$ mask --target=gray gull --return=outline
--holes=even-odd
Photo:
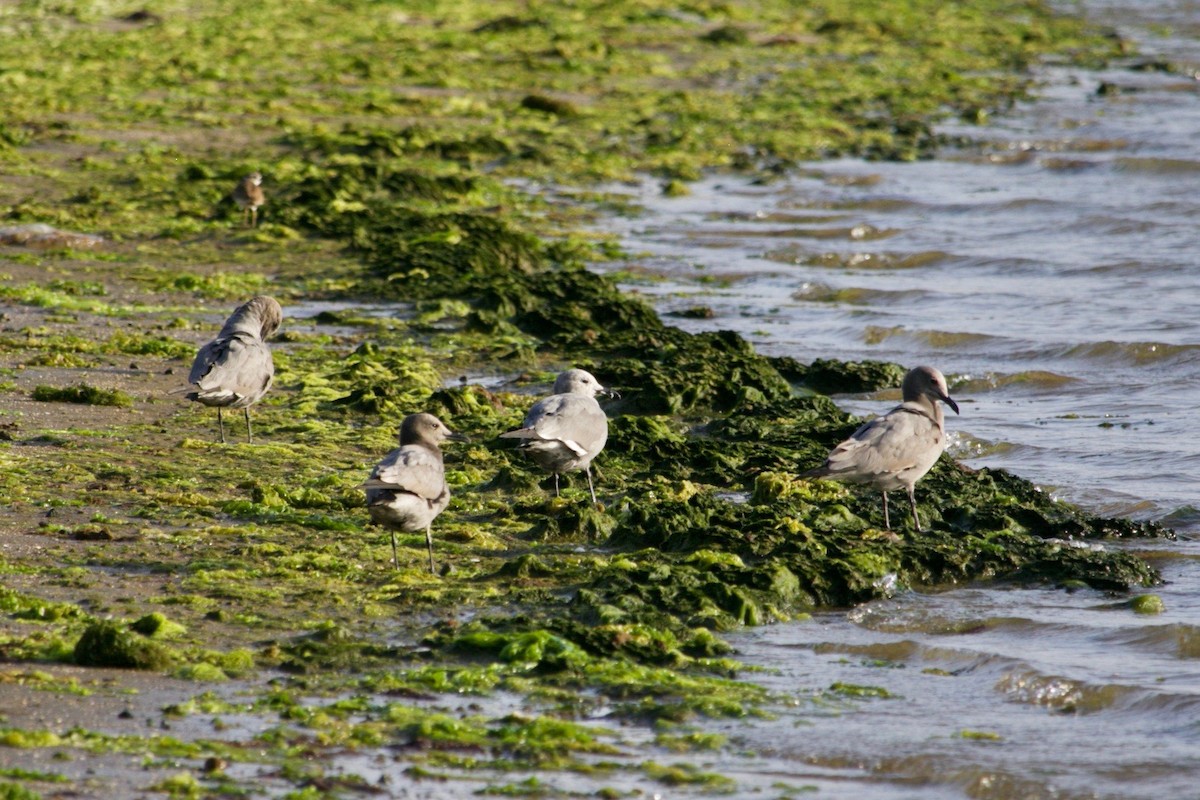
[[[866,422],[832,451],[821,466],[801,474],[802,477],[825,477],[847,482],[871,485],[882,492],[885,529],[890,530],[887,492],[902,488],[907,491],[916,532],[921,532],[914,494],[914,484],[932,468],[945,448],[944,416],[938,401],[944,402],[958,414],[958,404],[949,396],[944,376],[934,367],[920,366],[909,371],[903,380],[902,391],[903,402],[885,415]]]
[[[282,321],[282,311],[277,301],[267,296],[256,296],[235,310],[214,340],[203,346],[197,354],[188,379],[194,390],[186,394],[187,399],[217,408],[221,443],[226,442],[221,408],[240,408],[244,410],[247,430],[247,442],[252,442],[249,407],[262,398],[272,384],[274,369],[271,353],[265,342],[279,327]]]
[[[425,529],[431,574],[435,570],[430,523],[447,507],[451,495],[444,476],[443,456],[439,444],[445,440],[467,441],[466,437],[453,432],[433,414],[419,413],[406,417],[401,424],[399,437],[400,447],[387,454],[374,468],[369,478],[362,486],[366,491],[367,505],[372,521],[390,529],[394,565],[398,567],[395,530],[410,532]]]
[[[499,438],[514,438],[523,440],[519,446],[538,466],[554,475],[556,497],[559,493],[559,477],[561,473],[582,469],[586,473],[593,504],[596,500],[589,464],[605,445],[608,433],[607,417],[594,397],[598,394],[617,395],[599,384],[595,377],[585,370],[571,369],[559,374],[554,385],[554,394],[539,401],[530,409],[521,428],[503,433]]]

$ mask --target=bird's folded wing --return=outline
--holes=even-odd
[[[273,375],[274,369],[269,350],[261,341],[249,336],[238,335],[215,340],[204,346],[198,354],[189,375],[189,382],[198,385],[203,389],[217,388],[235,381],[241,376],[254,373],[260,377]]]
[[[607,431],[607,418],[594,398],[580,395],[556,395],[544,400],[526,418],[525,426],[535,430],[540,438],[579,441],[583,442],[597,438]],[[538,410],[542,412],[535,418],[533,412]]]
[[[433,454],[424,448],[408,446],[392,451],[376,466],[368,480],[362,484],[362,488],[406,491],[428,500],[436,500],[445,490],[444,468],[442,462]]]
[[[916,442],[913,437],[918,428],[912,415],[906,414],[889,413],[864,424],[848,439],[837,446],[830,454],[827,460],[829,474],[850,473],[865,476],[891,474],[913,467]]]

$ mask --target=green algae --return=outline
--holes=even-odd
[[[163,670],[175,660],[170,651],[116,623],[107,621],[92,624],[87,627],[76,644],[74,652],[75,662],[83,666],[113,667],[149,670]]]
[[[737,788],[736,782],[729,778],[715,773],[705,771],[694,765],[688,764],[677,764],[665,765],[650,761],[642,763],[641,768],[648,777],[665,785],[678,787],[691,786],[730,793]]]
[[[1151,594],[1137,595],[1129,601],[1129,606],[1136,614],[1151,615],[1160,614],[1165,611],[1165,605],[1162,600],[1158,595]]]
[[[888,699],[896,697],[885,688],[840,682],[836,682],[829,687],[828,691],[832,694],[853,698],[871,698]]]
[[[17,768],[0,769],[0,777],[11,778],[27,781],[37,781],[47,783],[64,783],[69,780],[60,774],[54,773],[42,772]]]
[[[0,783],[0,797],[4,800],[41,800],[41,795],[28,788],[22,784],[6,783]]]
[[[754,717],[777,701],[744,676],[721,633],[885,595],[892,585],[937,586],[991,578],[1128,589],[1157,579],[1136,557],[1072,548],[1074,539],[1166,534],[1154,526],[1091,517],[1002,472],[964,470],[944,459],[918,493],[930,531],[897,544],[879,536],[877,499],[797,476],[858,423],[823,398],[795,391],[862,392],[895,386],[902,366],[763,359],[735,334],[684,335],[584,264],[619,255],[610,243],[570,235],[589,210],[561,209],[501,181],[508,177],[581,181],[653,172],[673,194],[710,167],[777,172],[796,159],[844,153],[910,159],[933,151],[932,118],[988,115],[1023,95],[1026,65],[1047,50],[1094,62],[1116,46],[1042,6],[834,3],[696,7],[688,16],[629,2],[538,9],[472,3],[431,6],[401,24],[356,1],[313,9],[271,1],[250,7],[203,4],[136,31],[113,31],[107,7],[87,2],[16,11],[28,33],[6,40],[0,82],[23,87],[0,112],[1,157],[24,173],[50,175],[46,196],[14,202],[8,217],[109,231],[142,255],[53,253],[38,261],[78,265],[87,278],[8,285],[6,299],[55,314],[49,326],[1,342],[23,364],[78,368],[120,352],[167,371],[192,354],[194,344],[159,334],[65,334],[58,328],[88,318],[168,316],[163,329],[202,330],[211,314],[195,298],[230,299],[265,290],[288,298],[404,301],[397,320],[344,312],[317,319],[339,333],[289,331],[276,349],[277,387],[255,411],[259,446],[222,448],[188,411],[105,431],[18,434],[11,498],[26,513],[84,496],[105,520],[43,529],[46,536],[110,533],[84,550],[61,549],[52,557],[83,571],[107,570],[153,589],[116,612],[156,632],[155,613],[181,627],[157,669],[214,683],[277,666],[298,696],[256,709],[292,723],[257,738],[301,795],[355,788],[328,783],[310,763],[329,747],[396,746],[433,755],[415,770],[523,765],[582,770],[573,754],[607,754],[604,736],[563,720],[605,706],[617,720],[676,724],[702,717]],[[518,422],[530,398],[471,385],[443,389],[445,376],[529,372],[518,384],[544,384],[569,355],[625,395],[613,404],[610,444],[596,464],[603,509],[582,507],[577,486],[554,502],[494,435]],[[394,441],[394,420],[430,408],[483,443],[446,454],[455,499],[434,530],[451,568],[444,576],[389,568],[384,537],[368,530],[357,484]],[[5,594],[18,637],[0,637],[6,658],[70,658],[73,650],[114,659],[146,639],[118,623],[98,623],[78,605]],[[299,695],[347,688],[364,691],[449,694],[512,691],[546,704],[555,717],[494,719],[358,700],[305,709]],[[151,738],[6,732],[5,740],[183,757],[205,756],[212,747]],[[266,225],[253,232],[237,230],[228,187],[250,168],[267,174]],[[644,775],[664,783],[724,789],[723,779],[691,766],[645,762]],[[56,151],[85,151],[68,169],[48,169]],[[188,797],[196,784],[166,777],[159,789]],[[57,460],[24,459],[29,447],[54,447]],[[395,627],[423,642],[396,646]],[[126,300],[129,289],[168,296]],[[332,37],[312,49],[311,29]]]
[[[982,731],[967,729],[962,729],[955,735],[960,738],[972,741],[1003,741],[1003,737],[999,734],[994,732]]]
[[[792,363],[781,363],[780,358],[773,361],[789,379],[802,383],[812,390],[826,395],[833,394],[870,392],[886,388],[899,387],[906,370],[901,365],[877,361],[843,362],[827,359],[817,359],[808,365],[800,365]]]
[[[34,388],[31,394],[33,400],[41,402],[62,402],[87,405],[129,407],[133,405],[133,398],[123,391],[112,389],[102,389],[85,384],[79,384],[75,386],[60,388],[41,385]]]
[[[140,618],[129,625],[129,629],[148,638],[176,638],[186,633],[186,628],[178,623],[171,621],[163,613],[155,612]]]
[[[0,673],[0,683],[11,684],[30,687],[43,691],[87,697],[93,694],[93,689],[81,685],[79,681],[73,678],[60,678],[46,672],[25,670]]]
[[[692,752],[719,751],[725,747],[728,741],[726,736],[720,734],[706,733],[692,733],[678,734],[658,733],[655,738],[655,744],[677,753]]]

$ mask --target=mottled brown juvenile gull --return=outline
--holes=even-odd
[[[593,504],[596,500],[589,464],[605,445],[608,433],[607,417],[594,397],[598,394],[615,395],[603,387],[589,372],[579,369],[571,369],[559,374],[554,385],[554,394],[539,401],[530,409],[521,428],[501,434],[500,438],[514,438],[523,440],[519,446],[538,466],[554,475],[555,493],[559,495],[559,477],[561,473],[582,469],[586,473]]]
[[[374,468],[369,478],[362,486],[366,491],[367,506],[373,522],[390,529],[394,565],[398,567],[398,559],[395,530],[410,532],[425,529],[430,571],[435,572],[431,532],[431,523],[447,506],[451,494],[444,478],[443,456],[439,444],[446,439],[465,441],[467,437],[453,432],[433,414],[419,413],[404,418],[399,433],[400,447],[388,453]]]
[[[243,224],[254,228],[257,223],[257,211],[265,202],[265,196],[261,186],[263,176],[257,171],[251,173],[245,177],[236,185],[231,194],[233,200],[243,212]]]
[[[189,382],[195,388],[185,396],[206,406],[215,406],[217,410],[221,442],[226,443],[221,408],[240,408],[244,410],[248,443],[252,441],[249,407],[262,398],[272,384],[274,369],[271,353],[265,342],[279,327],[282,321],[282,311],[277,301],[267,296],[256,296],[235,310],[214,340],[203,346],[197,354],[189,376]]]
[[[868,421],[830,453],[823,465],[802,474],[803,477],[827,477],[841,481],[871,485],[882,492],[885,529],[890,529],[887,492],[902,488],[907,491],[916,532],[921,531],[914,495],[914,484],[929,471],[945,448],[944,418],[939,400],[959,414],[958,404],[949,396],[944,376],[934,367],[920,366],[909,371],[903,380],[902,391],[903,402],[885,415]]]

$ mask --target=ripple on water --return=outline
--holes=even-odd
[[[873,305],[881,303],[893,303],[900,304],[918,300],[927,296],[927,292],[920,290],[886,290],[864,287],[834,287],[818,282],[805,282],[790,296],[795,300],[809,302],[832,303],[844,303],[854,305]]]
[[[791,213],[779,211],[766,211],[762,210],[750,211],[732,210],[734,211],[713,211],[704,216],[706,220],[719,221],[799,225],[828,224],[845,219],[845,215],[841,214],[819,213]]]
[[[895,252],[828,252],[814,253],[806,245],[795,244],[769,250],[762,255],[765,259],[781,263],[833,269],[900,270],[929,267],[953,260],[954,256],[947,252],[935,250],[911,253]]]
[[[1145,627],[1123,628],[1106,634],[1103,641],[1142,652],[1153,652],[1180,659],[1200,659],[1200,626],[1184,623],[1172,623]]]
[[[1017,448],[1012,442],[985,440],[961,431],[954,431],[948,435],[948,449],[953,457],[957,459],[981,459],[993,456],[1005,455]]]
[[[1026,387],[1038,390],[1052,390],[1079,383],[1081,379],[1072,376],[1045,370],[1027,370],[1013,373],[987,373],[976,375],[956,376],[953,381],[953,388],[955,392],[963,394],[976,394],[1013,387]]]
[[[994,688],[1009,700],[1020,703],[1047,707],[1059,711],[1085,714],[1098,712],[1111,708],[1132,693],[1141,694],[1144,690],[1112,684],[1094,686],[1080,680],[1042,673],[1033,669],[1017,669],[1004,674]]]
[[[741,238],[804,239],[865,241],[871,241],[889,238],[902,233],[900,229],[888,228],[880,228],[868,223],[860,223],[845,225],[815,225],[811,227],[792,226],[781,228],[766,229],[749,227],[745,228],[706,228],[692,232],[691,236]]]
[[[1156,342],[1125,342],[1108,340],[1106,341],[1081,343],[1062,348],[1057,348],[1057,355],[1072,358],[1118,365],[1143,366],[1156,363],[1185,363],[1194,361],[1200,351],[1200,345],[1194,344],[1181,345]]]
[[[1114,168],[1121,171],[1154,174],[1161,174],[1177,178],[1180,174],[1200,172],[1200,161],[1189,159],[1123,156],[1114,160]]]
[[[863,337],[865,343],[873,345],[897,338],[910,339],[924,346],[939,349],[950,349],[961,346],[984,346],[997,341],[998,337],[979,333],[930,330],[916,330],[902,326],[883,327],[871,325],[864,328]]]
[[[1080,172],[1104,166],[1106,162],[1074,158],[1051,157],[1040,159],[1038,163],[1043,169],[1059,172]]]

